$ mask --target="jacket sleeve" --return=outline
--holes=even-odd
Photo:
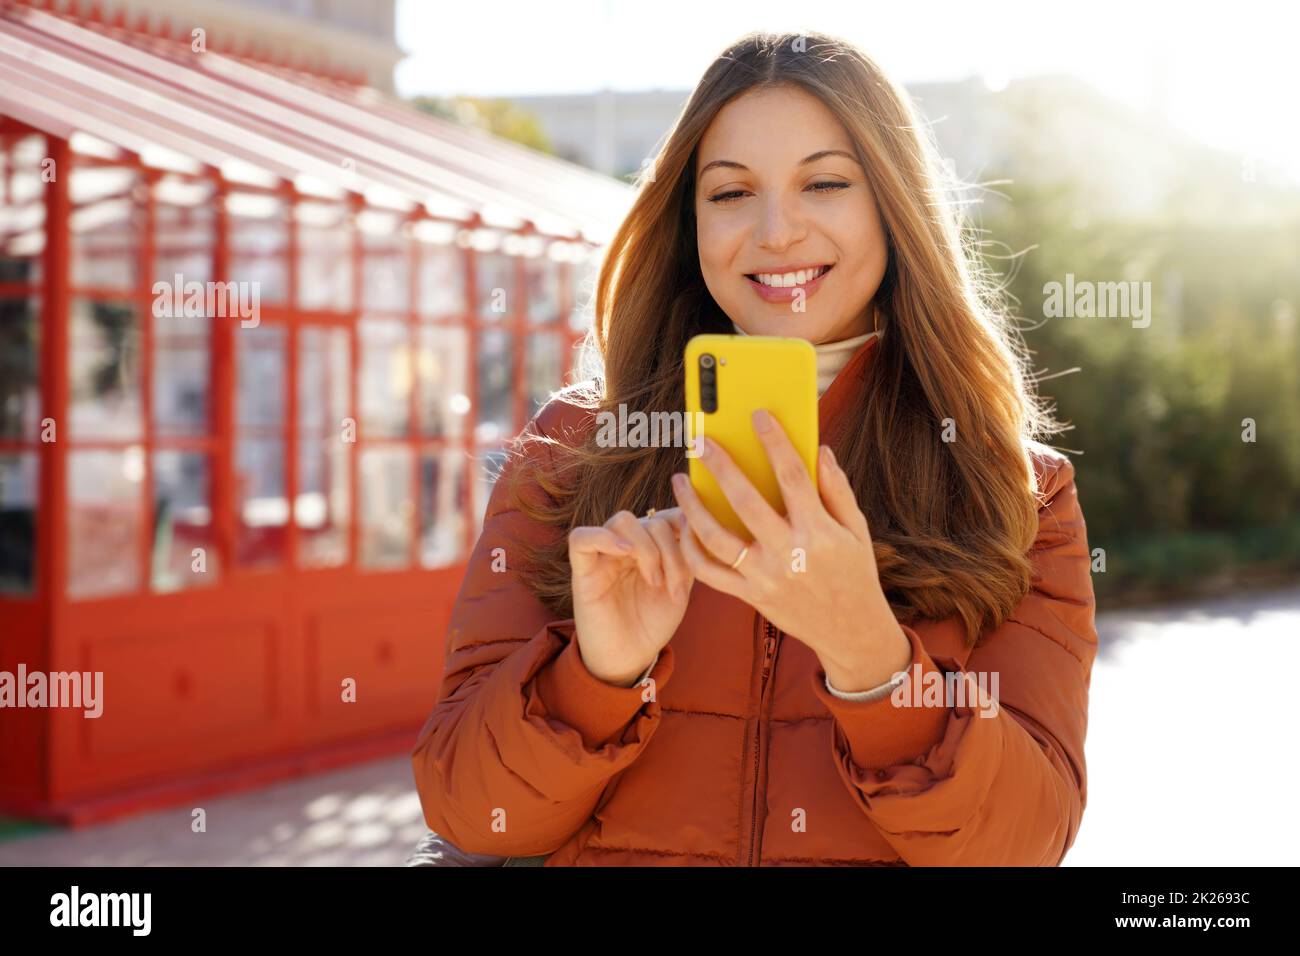
[[[865,812],[906,863],[913,865],[1059,865],[1076,837],[1086,800],[1084,746],[1091,667],[1097,647],[1089,551],[1071,463],[1061,456],[1049,462],[1041,494],[1038,535],[1031,551],[1036,582],[1011,617],[984,637],[965,664],[969,689],[981,678],[996,702],[991,706],[974,694],[925,697],[925,688],[950,686],[913,628],[903,626],[914,652],[908,677],[894,694],[867,702],[845,700],[829,693],[820,667],[814,689],[834,717],[833,752],[841,776]],[[911,700],[932,706],[898,706]]]
[[[542,526],[514,508],[507,489],[520,457],[512,455],[491,493],[481,534],[472,553],[449,622],[444,675],[437,703],[419,735],[412,756],[415,780],[427,825],[463,850],[505,856],[531,856],[553,853],[589,819],[608,781],[637,758],[659,723],[659,705],[653,688],[665,685],[672,671],[672,649],[666,646],[651,669],[649,685],[624,688],[600,681],[585,668],[574,634],[574,619],[557,620],[525,585],[515,568],[515,544],[559,531]],[[545,429],[556,416],[553,401],[528,425]],[[545,492],[530,480],[521,491],[538,502]]]

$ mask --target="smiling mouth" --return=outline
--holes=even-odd
[[[808,269],[795,271],[796,272],[746,274],[746,278],[765,286],[773,288],[792,288],[805,285],[826,274],[833,268],[833,263]]]

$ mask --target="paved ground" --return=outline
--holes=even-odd
[[[207,832],[191,833],[190,806],[145,814],[127,820],[71,831],[49,831],[0,841],[0,865],[157,865],[400,866],[425,831],[408,757],[398,757],[359,765],[206,802]]]
[[[1294,809],[1300,773],[1293,730],[1296,679],[1287,667],[1300,635],[1300,591],[1296,590],[1208,604],[1102,615],[1102,651],[1094,668],[1088,742],[1089,799],[1082,830],[1066,862],[1070,865],[1294,865],[1300,857]],[[401,865],[423,832],[420,808],[412,788],[408,758],[398,757],[207,802],[208,831],[192,834],[188,807],[73,832],[51,831],[0,840],[0,865]]]
[[[1296,821],[1300,747],[1295,737],[1297,676],[1290,666],[1300,640],[1300,593],[1300,589],[1190,606],[1102,616],[1099,626],[1103,647],[1093,673],[1087,748],[1089,798],[1080,834],[1066,862],[1071,865],[1294,866],[1300,859],[1300,828]]]

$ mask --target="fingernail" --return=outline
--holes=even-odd
[[[839,466],[833,451],[829,446],[825,446],[829,462],[833,467],[838,468]]]
[[[769,412],[765,409],[757,409],[753,415],[753,419],[756,429],[761,432],[768,432],[771,428],[773,419]]]
[[[674,473],[671,480],[674,488],[680,491],[684,489],[686,479],[682,473],[678,472],[679,473]]]

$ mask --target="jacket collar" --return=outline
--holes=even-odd
[[[881,334],[873,336],[860,346],[841,370],[818,402],[819,431],[823,436],[827,434],[829,427],[836,419],[847,404],[849,399],[865,382],[870,371],[877,346],[881,339]],[[821,443],[826,443],[824,437]]]

